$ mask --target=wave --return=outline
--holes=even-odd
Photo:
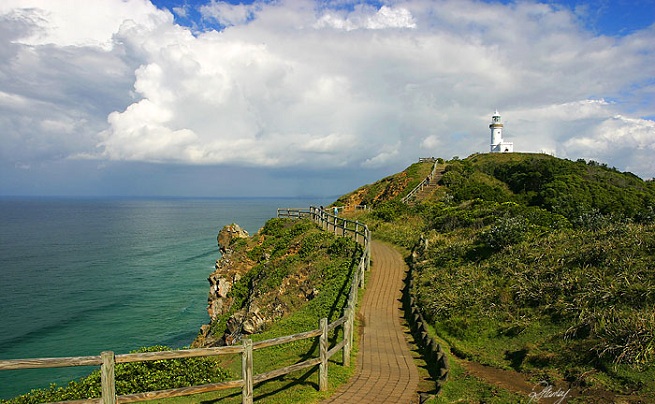
[[[181,262],[185,263],[192,262],[199,259],[204,258],[210,257],[210,256],[214,255],[218,256],[218,251],[217,249],[215,250],[209,250],[191,257],[186,258],[181,261]]]

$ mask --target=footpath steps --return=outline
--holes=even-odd
[[[443,175],[445,170],[445,165],[444,167],[436,168],[428,177],[429,183],[425,186],[425,181],[421,184],[422,188],[412,197],[405,203],[411,206],[415,205],[420,202],[431,197],[436,189],[439,187],[438,183],[441,179]]]
[[[393,248],[381,242],[373,241],[371,247],[373,265],[360,309],[360,338],[356,372],[350,382],[338,389],[334,395],[322,403],[400,403],[407,404],[419,402],[418,393],[419,374],[411,353],[404,331],[402,320],[403,315],[401,303],[403,280],[407,267],[400,253]]]
[[[424,187],[421,191],[416,194],[416,196],[411,203],[412,204],[416,204],[416,203],[426,199],[427,198],[433,193],[438,186],[435,180],[432,180],[430,184]]]

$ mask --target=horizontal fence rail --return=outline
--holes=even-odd
[[[242,404],[252,404],[254,385],[286,374],[316,366],[319,368],[319,390],[323,391],[328,389],[328,362],[331,357],[343,349],[343,366],[350,366],[352,345],[354,336],[354,316],[358,295],[358,289],[364,287],[364,272],[370,268],[370,247],[371,235],[368,227],[360,223],[344,219],[315,207],[307,209],[286,208],[277,210],[277,217],[300,218],[309,218],[314,221],[323,229],[341,236],[354,238],[356,242],[364,247],[357,271],[353,271],[347,302],[342,316],[330,324],[326,318],[321,319],[318,329],[268,340],[255,342],[250,339],[243,339],[242,345],[154,352],[121,354],[116,355],[111,351],[105,351],[97,356],[0,360],[0,370],[11,370],[84,366],[100,366],[102,396],[98,398],[64,401],[70,404],[104,404],[127,403],[157,399],[177,397],[236,388],[242,388]],[[195,386],[117,396],[115,384],[115,364],[198,357],[210,357],[240,353],[242,361],[241,379]],[[310,359],[285,367],[254,375],[253,351],[311,338],[319,338],[319,357]],[[343,339],[330,348],[328,336],[330,332],[336,332],[338,327],[343,327]]]

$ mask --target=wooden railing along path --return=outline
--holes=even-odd
[[[411,191],[407,195],[401,199],[401,202],[407,204],[411,201],[426,187],[430,185],[430,183],[434,178],[437,172],[438,161],[436,160],[420,159],[419,162],[423,162],[434,161],[434,164],[431,172],[427,178],[422,181]]]
[[[345,236],[352,237],[364,247],[357,271],[354,271],[348,298],[343,314],[340,318],[329,324],[326,318],[321,319],[318,329],[258,342],[254,342],[250,339],[243,339],[241,345],[156,352],[122,354],[116,355],[109,350],[95,356],[0,360],[0,370],[8,370],[86,366],[101,366],[101,398],[67,401],[66,403],[80,404],[95,403],[107,404],[136,402],[157,399],[183,396],[235,388],[242,388],[242,403],[247,404],[253,403],[253,391],[256,384],[293,372],[317,366],[319,370],[319,391],[327,390],[328,382],[328,359],[343,349],[343,366],[350,366],[350,358],[354,332],[354,318],[359,288],[364,286],[364,272],[370,268],[370,249],[371,233],[365,225],[337,217],[319,208],[311,207],[307,209],[278,209],[278,217],[302,218],[309,217],[324,229]],[[241,354],[241,379],[203,385],[117,396],[115,385],[115,365],[121,363],[226,355]],[[319,337],[319,357],[310,359],[282,368],[259,374],[253,374],[253,351],[269,347],[316,337]],[[330,348],[328,334],[343,326],[343,339]]]

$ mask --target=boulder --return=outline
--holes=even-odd
[[[248,232],[240,227],[238,224],[233,223],[229,225],[224,226],[218,234],[217,239],[219,250],[222,254],[229,254],[231,251],[229,247],[235,239],[248,238],[249,236]]]

